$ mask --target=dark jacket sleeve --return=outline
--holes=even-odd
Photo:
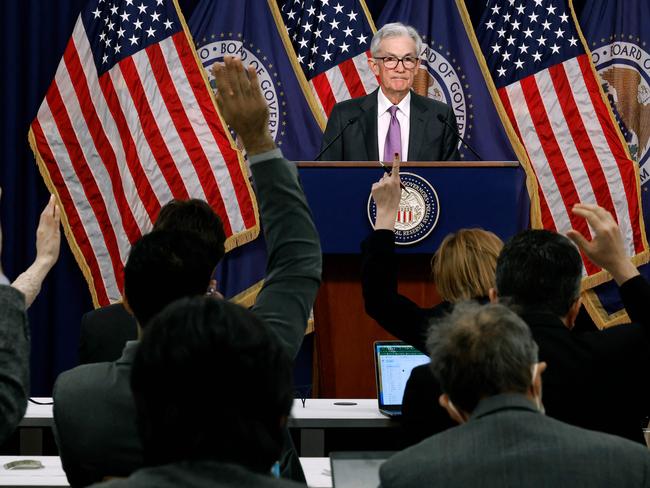
[[[626,281],[618,288],[625,308],[631,321],[632,322],[650,326],[650,313],[648,307],[650,300],[650,286],[643,276],[639,275]]]
[[[306,199],[299,182],[296,166],[283,158],[275,158],[251,164],[251,169],[267,246],[268,257],[265,283],[258,296],[252,310],[270,326],[285,346],[291,357],[295,357],[301,345],[309,316],[320,283],[322,260],[319,238]]]
[[[342,128],[342,120],[340,106],[335,104],[328,119],[326,128],[323,137],[320,150],[322,151],[340,132]],[[320,158],[321,161],[341,161],[345,159],[343,153],[343,138],[339,137],[322,155]]]
[[[394,235],[392,231],[386,230],[375,230],[362,244],[362,289],[366,313],[377,321],[380,326],[401,340],[412,345],[426,354],[426,340],[431,313],[425,309],[421,308],[408,298],[398,293],[397,286],[397,262],[394,247]]]
[[[443,136],[444,145],[442,149],[443,156],[441,160],[450,161],[456,161],[460,160],[460,156],[458,148],[458,137],[451,129],[445,125]],[[445,119],[452,127],[457,128],[456,118],[452,108],[449,107]]]
[[[25,298],[18,290],[6,285],[0,285],[0,446],[11,435],[24,415],[26,409],[29,392],[29,354],[30,346],[29,331],[25,309]]]

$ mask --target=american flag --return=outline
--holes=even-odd
[[[301,68],[318,103],[323,120],[327,119],[335,103],[342,101],[367,95],[378,87],[378,83],[367,62],[370,55],[369,47],[374,31],[365,3],[361,0],[333,0],[279,0],[281,15]]]
[[[629,158],[603,97],[566,0],[490,0],[482,4],[480,13],[474,4],[472,20],[482,53],[504,109],[530,162],[537,181],[542,226],[562,233],[573,227],[591,239],[591,233],[584,219],[575,217],[570,210],[577,202],[599,204],[614,215],[622,231],[627,252],[631,257],[647,250],[641,218],[638,181],[633,161]],[[585,268],[588,276],[596,274],[600,269],[585,258]]]
[[[256,207],[242,162],[221,122],[209,89],[178,10],[172,0],[94,0],[81,12],[54,78],[31,126],[29,138],[47,184],[58,196],[63,209],[68,239],[89,284],[95,305],[104,305],[122,298],[123,268],[132,243],[150,230],[162,205],[172,199],[200,198],[206,200],[222,218],[231,247],[252,238],[258,229]]]

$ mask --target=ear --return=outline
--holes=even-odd
[[[375,76],[379,76],[379,69],[377,61],[372,58],[368,58],[368,64],[371,70]]]
[[[565,324],[570,330],[574,327],[582,302],[582,298],[580,295],[574,302],[571,306],[569,310],[564,319]]]
[[[122,299],[122,304],[125,309],[130,315],[134,315],[131,307],[125,295]]]
[[[441,407],[445,409],[450,417],[459,424],[464,424],[467,420],[467,418],[461,414],[453,404],[446,393],[439,396],[439,403]]]
[[[490,288],[488,292],[489,299],[492,304],[498,303],[498,297],[497,290],[494,288]]]
[[[535,369],[535,373],[532,379],[532,383],[531,387],[533,395],[541,400],[542,394],[542,373],[547,369],[547,363],[542,361],[537,363],[537,368]]]

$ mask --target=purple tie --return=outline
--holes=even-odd
[[[391,116],[390,122],[384,146],[384,157],[383,161],[388,162],[393,162],[395,153],[400,154],[400,159],[402,159],[401,136],[401,131],[400,124],[396,116],[398,108],[395,104],[388,109]]]

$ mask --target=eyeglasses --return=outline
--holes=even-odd
[[[398,58],[393,56],[386,56],[384,57],[374,57],[375,60],[381,60],[387,69],[396,69],[399,63],[401,62],[404,68],[408,70],[415,68],[419,58],[412,56],[406,56],[402,58]]]

